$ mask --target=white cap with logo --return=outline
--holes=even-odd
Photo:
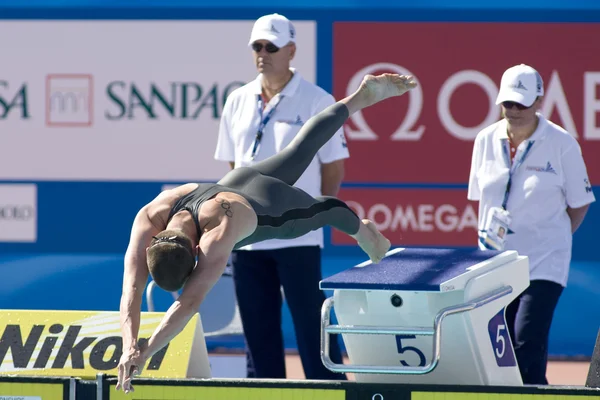
[[[518,103],[528,107],[532,105],[537,97],[544,95],[543,81],[539,73],[533,67],[523,64],[512,67],[506,70],[501,78],[500,89],[496,101],[496,106],[506,101],[510,101]]]
[[[291,42],[295,42],[296,33],[293,24],[285,17],[276,13],[274,14],[266,15],[259,18],[254,24],[250,38],[249,45],[258,40],[265,40],[269,41],[279,48],[283,47]]]

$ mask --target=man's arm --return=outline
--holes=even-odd
[[[326,164],[321,164],[321,193],[325,196],[330,196],[337,197],[344,175],[344,159],[340,159]]]
[[[207,294],[222,275],[230,255],[235,245],[237,238],[233,229],[228,229],[231,223],[226,217],[219,226],[203,234],[201,239],[197,265],[184,287],[181,295],[168,310],[161,323],[157,328],[148,342],[147,348],[143,350],[143,357],[147,360],[166,345],[181,332],[199,308],[201,303]]]
[[[342,126],[318,151],[317,156],[320,163],[321,181],[321,194],[324,196],[330,196],[337,197],[344,177],[345,169],[344,167],[345,159],[349,157],[349,151],[344,133],[344,129]],[[313,116],[321,112],[335,103],[334,97],[328,94],[319,99],[314,105],[311,111]]]
[[[123,353],[137,348],[137,338],[139,330],[142,298],[149,274],[147,266],[146,250],[153,236],[157,234],[160,230],[155,227],[150,220],[147,206],[139,211],[134,221],[128,247],[126,251],[124,262],[125,264],[124,269],[123,286],[120,307],[121,330],[123,343]]]
[[[589,208],[589,204],[576,208],[567,207],[567,213],[570,217],[572,229],[572,233],[575,233],[582,223]]]
[[[232,169],[234,169],[235,161],[235,144],[231,134],[232,128],[232,116],[234,112],[236,101],[234,101],[235,96],[229,95],[224,105],[219,125],[217,142],[214,156],[215,160],[223,161],[227,161]]]
[[[157,234],[160,230],[155,227],[151,221],[148,211],[149,206],[145,206],[137,214],[134,221],[130,237],[130,241],[124,259],[124,272],[122,293],[120,307],[120,320],[122,340],[122,355],[118,367],[118,381],[116,386],[117,390],[123,389],[126,393],[131,389],[131,381],[133,370],[139,370],[136,360],[141,356],[137,341],[140,323],[142,297],[149,273],[147,267],[146,249],[151,241],[152,236]]]
[[[571,136],[566,136],[571,143],[562,154],[562,158],[561,162],[563,170],[563,188],[565,195],[567,207],[567,212],[571,222],[571,229],[573,234],[577,230],[583,221],[590,204],[596,200],[588,177],[587,170],[579,143]]]

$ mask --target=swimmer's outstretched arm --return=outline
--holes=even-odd
[[[119,377],[117,385],[117,390],[121,388],[127,392],[130,388],[130,381],[132,369],[141,355],[137,340],[139,331],[142,299],[149,273],[147,266],[146,250],[153,236],[162,230],[154,226],[151,221],[147,206],[139,211],[135,218],[130,236],[130,241],[124,257],[124,267],[123,286],[120,307],[120,320],[122,340],[122,356],[119,363],[118,370]]]
[[[199,311],[200,305],[208,293],[223,274],[230,255],[239,238],[239,232],[231,226],[232,222],[229,218],[224,218],[220,225],[202,235],[199,246],[197,265],[187,281],[181,294],[168,310],[160,324],[150,338],[146,347],[142,351],[143,360],[147,360],[166,345],[182,331],[193,315]]]

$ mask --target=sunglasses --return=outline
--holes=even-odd
[[[261,43],[253,43],[252,46],[253,51],[257,52],[257,53],[261,51],[264,47],[267,52],[270,53],[274,53],[279,52],[280,48],[271,43],[266,43],[268,44],[264,45]]]
[[[529,106],[529,107],[516,102],[508,101],[506,101],[501,103],[504,108],[508,109],[512,109],[514,105],[518,110],[525,110],[531,108],[531,106]]]

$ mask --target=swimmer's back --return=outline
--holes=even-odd
[[[198,214],[202,204],[216,195],[221,192],[226,191],[226,189],[214,183],[195,183],[191,184],[186,184],[173,189],[173,193],[178,199],[173,204],[169,214],[167,220],[171,219],[173,215],[182,210],[187,210],[193,215],[196,220],[198,219]]]
[[[236,189],[213,183],[193,183],[180,186],[171,190],[161,202],[167,203],[171,206],[167,215],[165,215],[165,225],[169,222],[174,215],[181,211],[186,211],[190,213],[193,219],[199,238],[204,230],[209,230],[220,223],[220,213],[215,214],[215,208],[212,204],[207,208],[202,206],[208,201],[217,197],[221,200],[217,209],[222,208],[226,210],[231,209],[229,212],[225,211],[225,215],[231,214],[237,209],[236,214],[243,215],[248,215],[249,221],[254,221],[256,217],[253,207],[247,196],[241,191]],[[245,231],[244,224],[240,225],[241,231]],[[251,214],[245,214],[249,211]]]

